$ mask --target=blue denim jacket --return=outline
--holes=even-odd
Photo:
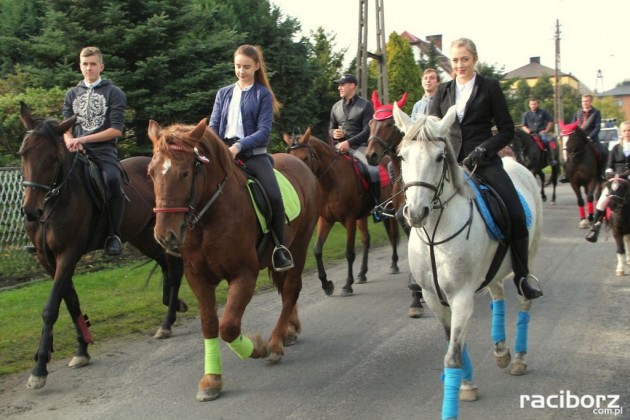
[[[245,137],[237,141],[241,147],[241,151],[237,157],[246,159],[252,156],[266,153],[270,138],[273,116],[273,101],[271,93],[266,87],[257,82],[250,89],[242,93],[241,104],[241,112]],[[209,123],[210,128],[223,140],[227,129],[227,124],[229,108],[235,86],[234,84],[222,88],[217,92]]]

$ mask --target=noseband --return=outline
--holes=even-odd
[[[228,176],[227,174],[219,185],[218,188],[201,210],[195,215],[195,209],[197,176],[201,173],[205,178],[205,174],[202,170],[202,166],[210,161],[208,158],[200,154],[196,146],[192,151],[195,155],[191,193],[189,198],[187,207],[155,207],[153,210],[154,213],[184,213],[184,220],[188,228],[191,229],[199,222],[201,218],[218,198],[225,186]],[[168,147],[173,151],[180,152],[186,151],[180,146],[172,144]]]

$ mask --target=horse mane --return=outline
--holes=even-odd
[[[162,127],[162,131],[159,137],[159,141],[154,144],[154,153],[160,153],[172,160],[176,155],[181,150],[193,153],[195,148],[199,149],[199,153],[209,158],[212,164],[219,163],[226,174],[231,170],[234,160],[225,143],[207,126],[201,139],[194,139],[188,134],[196,128],[196,125],[178,124],[173,124],[166,127]]]
[[[472,197],[472,191],[465,179],[464,175],[464,171],[460,168],[458,163],[450,141],[446,138],[436,136],[434,132],[434,125],[441,121],[439,117],[431,115],[419,115],[418,117],[408,129],[403,139],[398,147],[398,151],[405,146],[414,141],[442,142],[445,144],[446,158],[451,178],[451,183],[457,192],[467,197]]]

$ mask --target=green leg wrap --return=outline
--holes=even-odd
[[[222,368],[220,348],[219,337],[215,338],[209,339],[204,339],[205,353],[205,357],[204,374],[211,374],[222,375]]]
[[[233,350],[241,359],[245,359],[250,357],[253,352],[254,347],[253,343],[249,338],[244,336],[242,334],[232,342],[227,344],[231,350]]]

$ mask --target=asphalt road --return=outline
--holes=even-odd
[[[47,385],[39,390],[26,390],[27,372],[0,378],[0,418],[15,419],[440,419],[442,393],[441,375],[446,344],[440,326],[430,313],[417,320],[405,316],[411,298],[406,288],[408,273],[406,249],[403,244],[400,275],[388,275],[388,248],[373,250],[367,284],[355,286],[355,296],[340,298],[346,264],[328,268],[337,289],[334,296],[326,298],[314,273],[306,273],[304,289],[299,301],[303,331],[297,344],[287,348],[285,358],[276,366],[261,360],[240,360],[223,345],[224,391],[218,400],[202,403],[195,400],[197,383],[203,372],[203,344],[198,320],[176,325],[172,339],[155,341],[148,330],[145,336],[100,343],[91,347],[92,363],[81,369],[66,368],[67,360],[53,360]],[[567,185],[560,185],[558,205],[544,204],[545,232],[534,272],[541,280],[545,296],[534,303],[531,314],[527,376],[515,377],[495,366],[490,333],[489,296],[476,296],[476,307],[468,337],[469,352],[475,368],[475,381],[479,388],[479,401],[460,404],[460,419],[630,419],[630,276],[616,277],[613,269],[616,262],[614,242],[603,233],[597,245],[584,241],[585,230],[579,230],[575,198]],[[274,291],[256,296],[246,311],[242,330],[269,334],[278,314],[279,298]],[[506,283],[508,344],[513,348],[514,326],[517,309],[515,288]],[[617,415],[594,413],[588,406],[598,395],[610,403],[615,394],[621,398],[615,403],[623,411]],[[564,408],[520,406],[521,396],[538,396],[560,405],[564,396]],[[567,408],[577,397],[580,401],[577,407]]]

